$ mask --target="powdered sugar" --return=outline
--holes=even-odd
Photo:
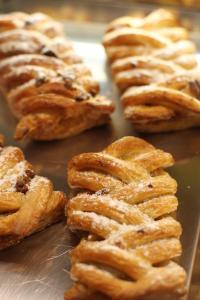
[[[8,170],[4,177],[1,179],[0,180],[0,190],[4,190],[8,192],[14,192],[17,181],[19,177],[23,177],[24,173],[25,173],[26,167],[27,162],[26,161],[22,161],[18,163],[17,163],[14,168]],[[1,156],[0,158],[2,158]]]
[[[44,184],[48,184],[49,182],[49,180],[47,178],[39,176],[35,176],[31,181],[29,185],[29,191],[32,191],[36,189],[39,185]]]

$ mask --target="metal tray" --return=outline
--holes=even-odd
[[[32,162],[39,173],[49,177],[54,183],[57,189],[69,192],[67,185],[66,170],[67,163],[71,157],[79,153],[89,151],[98,151],[116,139],[128,135],[137,135],[132,125],[123,119],[119,96],[116,89],[109,78],[104,51],[99,42],[105,27],[97,24],[92,27],[86,24],[66,23],[66,29],[68,34],[74,42],[78,52],[93,71],[95,77],[101,83],[102,93],[110,97],[116,102],[117,110],[113,115],[111,124],[103,127],[90,130],[79,135],[65,140],[50,142],[25,142],[17,144],[24,150],[27,159]],[[58,300],[63,299],[64,292],[71,284],[69,277],[70,262],[68,252],[73,246],[75,239],[68,231],[64,224],[60,223],[53,226],[24,240],[21,244],[0,253],[0,300],[14,300]],[[200,191],[199,179],[200,175],[200,129],[193,129],[180,132],[166,134],[144,135],[139,135],[157,147],[172,153],[176,160],[176,164],[169,171],[179,184],[178,195],[180,202],[177,216],[183,227],[182,241],[183,245],[183,256],[178,260],[188,273],[188,288],[190,284],[199,231],[200,207],[199,195]],[[0,102],[0,131],[6,136],[8,144],[16,144],[12,137],[15,126],[15,121],[3,99]]]

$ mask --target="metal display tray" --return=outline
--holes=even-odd
[[[137,135],[147,140],[155,146],[173,154],[176,164],[168,170],[178,182],[178,197],[180,201],[177,216],[183,227],[182,243],[183,247],[183,254],[179,260],[180,264],[185,268],[188,274],[187,286],[189,287],[192,273],[199,232],[200,208],[200,186],[199,182],[200,174],[200,129],[192,129],[174,133],[147,135],[138,135],[131,124],[123,119],[123,114],[117,90],[109,77],[104,50],[100,43],[104,29],[103,25],[94,24],[91,28],[89,24],[66,23],[67,34],[74,42],[78,53],[82,56],[86,63],[92,70],[96,79],[101,83],[102,93],[113,99],[117,109],[113,115],[111,124],[87,131],[77,136],[60,141],[48,142],[30,142],[16,143],[12,138],[15,126],[15,121],[8,108],[4,98],[0,102],[0,132],[6,136],[7,143],[20,146],[23,150],[28,160],[34,165],[37,172],[48,177],[53,181],[56,188],[65,191],[69,196],[69,190],[67,186],[66,169],[67,163],[71,157],[79,153],[100,150],[113,141],[121,137],[129,135]],[[7,300],[61,300],[65,291],[71,284],[69,276],[70,263],[68,253],[73,246],[75,238],[68,231],[64,223],[59,223],[43,231],[25,239],[22,243],[0,253],[0,300]]]

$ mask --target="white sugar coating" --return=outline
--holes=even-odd
[[[113,241],[118,240],[116,241],[121,241],[123,244],[124,239],[124,235],[134,233],[136,233],[140,231],[149,232],[154,232],[154,231],[159,229],[159,225],[154,221],[151,221],[137,225],[128,225],[124,224],[120,225],[119,230],[111,235],[111,240]]]
[[[73,210],[72,215],[77,216],[80,218],[88,218],[92,220],[92,224],[93,228],[105,228],[105,227],[109,228],[109,226],[119,226],[119,224],[115,221],[101,215],[99,215],[93,212],[86,212],[78,211],[74,211]]]
[[[49,18],[48,16],[43,14],[44,13],[37,12],[35,13],[34,13],[28,16],[27,20],[31,22],[36,23],[42,21],[46,21],[50,20],[50,16]]]
[[[12,151],[16,148],[14,147],[6,147],[5,149],[4,147],[0,155],[0,166],[2,166],[5,162],[5,161],[9,156],[12,160],[12,158],[15,158],[15,154],[13,152],[15,151]]]
[[[13,42],[11,41],[1,44],[1,52],[6,53],[11,51],[15,51],[19,49],[23,51],[28,53],[31,52],[35,51],[36,47],[39,48],[35,45],[37,44],[31,43],[27,44],[27,42],[19,42],[17,43],[13,41]]]
[[[48,184],[49,182],[50,181],[46,178],[41,176],[36,175],[30,182],[29,185],[29,191],[33,191],[40,185],[42,184],[40,183],[44,184]]]
[[[125,215],[129,215],[131,213],[139,214],[141,217],[143,222],[146,222],[152,220],[148,216],[144,214],[138,209],[136,205],[131,205],[125,202],[115,199],[112,198],[108,195],[103,195],[98,197],[98,199],[96,199],[96,195],[90,196],[92,198],[87,198],[90,199],[106,205],[107,206],[111,209],[115,210],[120,213]]]
[[[23,66],[20,66],[16,68],[14,68],[10,74],[13,75],[11,74],[19,75],[19,76],[24,73],[33,72],[40,78],[44,77],[48,75],[49,76],[56,76],[56,75],[55,71],[48,69],[44,67],[42,67],[35,65],[27,65]]]
[[[112,209],[114,209],[124,214],[129,212],[132,206],[126,203],[116,199],[112,199],[109,195],[104,195],[100,196],[97,198],[95,194],[91,196],[89,196],[91,201],[92,200],[93,200],[99,203],[104,203]]]
[[[20,63],[24,65],[28,64],[33,65],[30,63],[34,60],[38,60],[39,61],[43,60],[47,60],[50,58],[46,56],[41,54],[22,54],[24,55],[19,55],[10,57],[5,59],[0,62],[0,69],[5,67],[7,66],[12,67],[12,65],[20,65]],[[53,57],[51,57],[51,63],[56,62],[56,64],[59,64],[59,66],[63,66],[63,62],[61,62],[55,58]],[[36,65],[35,63],[34,65]]]
[[[149,184],[151,184],[150,179],[147,183],[147,181],[143,182],[139,182],[137,185],[136,187],[135,185],[135,189],[138,193],[138,190],[140,193],[140,191],[144,192]]]
[[[18,178],[23,176],[25,172],[27,164],[27,162],[26,161],[22,161],[18,163],[17,163],[14,168],[8,170],[4,177],[1,179],[0,180],[0,190],[5,188],[7,192],[14,192],[15,190],[15,188]]]

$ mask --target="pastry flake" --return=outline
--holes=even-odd
[[[115,108],[109,99],[99,94],[99,85],[93,77],[90,70],[86,67],[80,58],[76,53],[70,41],[65,38],[64,33],[63,26],[49,17],[43,14],[37,13],[30,15],[22,13],[13,13],[0,16],[0,90],[7,100],[10,108],[15,117],[19,120],[16,130],[15,137],[18,140],[25,138],[40,140],[47,140],[60,139],[74,135],[92,127],[101,125],[110,121],[110,115]]]
[[[10,146],[6,147],[3,146],[3,137],[0,136],[0,206],[0,249],[6,248],[20,242],[24,238],[60,220],[64,215],[63,211],[66,203],[66,197],[62,192],[54,191],[51,181],[44,177],[36,175],[31,164],[26,161],[22,152],[19,148]]]
[[[196,49],[194,44],[188,40],[188,33],[186,29],[182,27],[177,16],[173,13],[167,10],[159,9],[142,18],[124,17],[114,20],[108,27],[103,42],[108,58],[111,63],[111,69],[114,80],[116,84],[122,93],[121,99],[124,107],[124,116],[133,123],[136,130],[144,132],[161,132],[178,130],[200,126],[200,116],[199,89],[200,75],[197,60],[195,55]]]
[[[94,299],[179,299],[185,292],[185,286],[186,274],[183,268],[173,261],[174,258],[180,256],[182,251],[180,241],[180,236],[182,231],[180,223],[170,215],[177,210],[178,201],[175,195],[177,187],[177,183],[164,169],[174,164],[171,154],[155,148],[143,140],[133,137],[125,137],[113,143],[101,152],[80,154],[72,159],[68,168],[68,182],[71,187],[81,189],[80,193],[69,201],[66,211],[68,219],[68,225],[71,230],[79,230],[88,232],[88,237],[81,240],[80,244],[71,251],[71,276],[75,284],[65,295],[65,300]]]

